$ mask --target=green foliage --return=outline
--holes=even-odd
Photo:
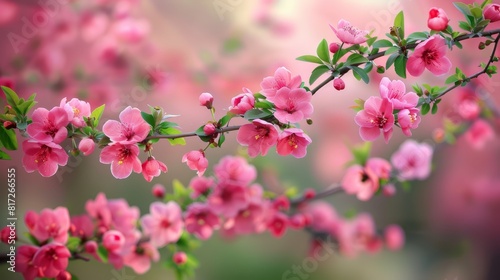
[[[264,109],[252,109],[245,112],[244,117],[244,118],[248,120],[261,119],[268,117],[273,115],[273,114],[270,110]]]
[[[398,55],[400,56],[396,57],[394,65],[395,65],[395,71],[397,75],[403,78],[406,78],[406,66],[408,59],[405,55]]]
[[[330,56],[329,47],[327,42],[324,38],[320,43],[317,48],[317,56],[323,61],[327,63],[330,63]]]
[[[402,10],[401,12],[399,12],[395,18],[394,22],[394,26],[396,29],[397,34],[398,32],[399,38],[404,38],[405,36],[404,37],[405,30],[404,32],[405,27],[404,20],[404,14]]]
[[[102,105],[94,109],[91,114],[90,119],[93,120],[93,127],[97,127],[98,126],[103,113],[105,108],[105,104]]]
[[[323,61],[317,57],[312,55],[302,55],[304,56],[297,57],[296,60],[307,62],[315,63],[319,64],[323,64]]]
[[[317,67],[312,71],[309,81],[310,86],[311,85],[321,76],[330,70],[331,69],[327,66],[325,65],[321,65]]]
[[[353,72],[354,77],[359,80],[361,79],[366,83],[368,84],[369,82],[369,77],[366,70],[356,66],[349,66],[349,67]]]
[[[358,164],[362,166],[364,166],[366,163],[369,157],[371,150],[371,146],[372,148],[371,142],[364,142],[363,144],[356,146],[351,149],[351,152],[354,158],[352,163],[354,164]]]

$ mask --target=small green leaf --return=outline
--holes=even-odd
[[[93,122],[94,127],[97,127],[99,123],[102,116],[103,112],[105,108],[105,104],[104,104],[93,110],[93,112],[91,114],[91,118],[95,119],[94,120],[94,124]]]
[[[218,147],[221,147],[223,143],[224,143],[226,138],[225,137],[224,133],[221,133],[221,135],[219,137],[217,145],[218,143]]]
[[[255,102],[254,107],[257,108],[269,109],[273,109],[274,107],[273,103],[263,100],[265,101],[259,101]]]
[[[19,102],[19,98],[17,94],[11,89],[10,88],[5,86],[1,86],[1,88],[3,91],[6,97],[6,99],[9,105],[13,107],[13,108],[18,106],[17,105]]]
[[[421,40],[427,40],[429,36],[430,35],[426,32],[415,32],[411,34],[407,38],[409,42],[411,42]]]
[[[229,122],[232,118],[235,115],[231,113],[229,113],[227,114],[218,121],[218,123],[221,127],[224,126],[229,123]]]
[[[11,129],[7,129],[2,126],[0,126],[0,141],[4,147],[8,150],[17,150],[18,148],[18,144],[16,135],[15,130]]]
[[[387,60],[386,65],[386,69],[389,69],[393,64],[397,57],[399,57],[399,54],[397,53],[393,53]]]
[[[467,31],[471,31],[472,29],[472,28],[469,24],[469,23],[463,21],[459,21],[459,27]]]
[[[478,7],[475,7],[470,10],[470,11],[473,17],[474,16],[476,18],[481,18],[482,16],[482,9]]]
[[[393,43],[391,41],[384,39],[377,41],[373,44],[373,48],[380,48],[389,47],[393,47]]]
[[[79,238],[74,236],[70,236],[67,241],[66,246],[71,252],[73,252],[77,250],[81,242],[81,239]]]
[[[371,142],[366,142],[363,144],[352,148],[351,151],[353,155],[355,163],[360,165],[363,166],[365,165],[369,157],[371,149]]]
[[[302,55],[304,56],[297,57],[296,60],[307,62],[315,63],[319,64],[323,64],[323,61],[317,57],[312,55]]]
[[[421,111],[422,115],[426,115],[430,110],[431,109],[430,104],[426,103],[425,103],[421,105],[423,106],[422,107]]]
[[[345,63],[349,65],[355,65],[365,63],[369,61],[367,58],[362,55],[355,53],[353,54],[351,54],[347,59]]]
[[[103,245],[99,245],[98,249],[97,250],[97,254],[100,258],[103,263],[107,263],[108,262],[108,258],[109,254],[105,247]]]
[[[459,81],[459,80],[456,75],[452,75],[446,79],[445,84],[451,84],[456,82]]]
[[[353,73],[357,74],[359,77],[361,79],[366,83],[368,84],[369,82],[369,77],[365,71],[365,70],[360,68],[356,66],[349,66],[350,69],[352,69]]]
[[[395,18],[394,22],[394,26],[397,28],[400,28],[398,29],[400,38],[404,38],[405,37],[404,34],[405,25],[404,24],[404,14],[402,10]]]
[[[468,5],[460,2],[456,2],[452,4],[465,16],[471,15],[471,13],[470,9]]]
[[[5,152],[1,150],[0,151],[0,160],[11,160],[11,157]]]
[[[432,107],[431,113],[434,115],[435,114],[438,112],[438,104],[436,103],[434,103]]]
[[[370,37],[366,42],[366,43],[368,46],[372,46],[373,44],[377,39],[377,37]]]
[[[312,71],[309,81],[309,85],[310,83],[311,85],[321,76],[330,70],[326,65],[321,65],[317,67]]]
[[[272,115],[272,112],[266,110],[254,109],[250,109],[252,110],[248,110],[244,115],[244,118],[248,120],[260,119],[265,118]]]
[[[163,128],[159,130],[160,134],[165,135],[174,135],[183,133],[178,129],[173,127],[166,127],[168,128]],[[186,142],[184,138],[180,137],[178,138],[167,138],[167,139],[171,145],[175,146],[176,145],[186,145]]]
[[[155,117],[154,119],[153,115],[143,112],[141,112],[141,115],[142,117],[150,126],[155,127]]]
[[[319,58],[325,62],[330,63],[330,56],[329,47],[327,42],[324,38],[320,43],[317,48],[317,54]]]
[[[405,78],[406,78],[406,66],[408,58],[404,55],[399,55],[395,60],[395,71],[400,77]]]

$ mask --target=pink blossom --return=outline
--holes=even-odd
[[[187,260],[187,256],[185,252],[180,251],[175,253],[174,254],[172,258],[175,264],[180,265],[185,264]]]
[[[284,87],[277,91],[273,99],[276,109],[274,116],[282,123],[296,123],[302,120],[311,116],[313,112],[313,107],[311,103],[312,95],[311,93],[302,88],[297,88],[291,89]]]
[[[390,177],[391,170],[392,168],[389,162],[386,160],[382,158],[378,158],[374,157],[376,158],[371,158],[367,160],[365,168],[369,169],[380,179],[388,180]]]
[[[118,179],[123,179],[128,177],[133,171],[137,173],[142,173],[142,167],[140,159],[138,157],[139,149],[136,145],[132,144],[123,144],[117,143],[110,146],[105,147],[101,152],[100,157],[100,162],[104,164],[111,164],[111,172],[114,177]]]
[[[14,2],[6,1],[0,1],[0,26],[6,25],[14,19],[15,19],[19,11],[19,5]]]
[[[413,135],[412,134],[411,129],[416,129],[418,126],[421,120],[420,114],[420,110],[416,108],[411,108],[413,109],[404,109],[398,112],[398,122],[404,134],[409,137]]]
[[[500,20],[500,4],[489,4],[485,6],[483,10],[483,14],[484,18],[491,21],[491,22],[495,22]]]
[[[162,199],[164,198],[165,194],[166,191],[164,186],[161,184],[155,184],[152,189],[152,191],[153,195],[157,198]]]
[[[82,101],[76,98],[71,99],[69,102],[66,102],[67,98],[65,96],[60,103],[60,107],[66,110],[68,114],[68,117],[71,123],[76,127],[82,127],[86,126],[84,119],[84,117],[91,117],[91,108],[89,102]]]
[[[128,18],[124,18],[116,23],[113,29],[114,34],[121,40],[128,43],[137,43],[143,40],[148,34],[150,30],[150,26],[148,21],[139,19]]]
[[[331,229],[332,225],[336,223],[338,219],[338,216],[335,210],[330,204],[323,201],[318,201],[307,205],[302,211],[303,215],[308,218],[307,224],[316,231],[325,232]]]
[[[214,168],[215,175],[220,182],[228,182],[234,184],[239,184],[245,186],[247,185],[256,179],[257,173],[255,167],[251,165],[249,165],[245,159],[241,157],[229,156],[224,156]]]
[[[248,153],[250,157],[254,157],[260,154],[265,157],[270,147],[277,143],[278,136],[278,132],[276,128],[272,124],[262,120],[256,119],[250,124],[243,125],[239,130],[237,136],[237,140],[239,144],[244,146],[248,146]]]
[[[108,120],[103,126],[103,131],[105,135],[109,137],[111,141],[126,145],[129,144],[134,144],[140,142],[146,138],[152,127],[142,118],[140,110],[129,106],[122,111],[119,116],[120,122],[113,120]]]
[[[121,250],[125,244],[125,236],[120,232],[116,230],[109,230],[104,233],[102,237],[102,241],[104,248],[110,252],[116,252]]]
[[[26,280],[32,280],[39,276],[39,268],[35,264],[32,259],[39,249],[38,247],[30,245],[22,245],[17,248],[16,255],[16,272],[21,273]]]
[[[212,123],[207,123],[203,128],[203,132],[204,130],[205,135],[214,137],[215,138],[217,134],[216,132],[216,128],[214,124]]]
[[[157,160],[153,157],[148,157],[148,159],[143,163],[142,164],[142,173],[146,181],[151,182],[151,181],[154,177],[158,177],[161,173],[162,172],[167,172],[168,170],[167,166],[162,162]]]
[[[366,201],[370,199],[375,193],[379,187],[379,179],[371,168],[364,168],[359,165],[352,165],[346,172],[341,182],[343,188],[347,194],[355,194],[359,200]]]
[[[333,85],[336,90],[341,91],[339,90],[344,90],[345,88],[345,82],[340,78],[335,78],[333,81]]]
[[[22,147],[24,152],[23,161],[23,165],[27,173],[31,173],[37,170],[42,176],[47,177],[53,176],[57,171],[59,166],[65,166],[68,161],[68,157],[67,153],[63,150],[61,146],[55,143],[51,142],[45,142],[43,143],[35,142],[32,140],[27,140],[22,143]]]
[[[201,94],[200,93],[199,100],[200,106],[204,106],[208,109],[210,109],[212,108],[214,97],[209,93],[205,92]]]
[[[387,227],[386,228],[384,234],[385,242],[387,247],[391,250],[398,250],[402,248],[404,244],[404,240],[405,238],[403,230],[397,225],[391,225]]]
[[[395,195],[396,193],[396,186],[395,188],[394,184],[387,184],[382,187],[382,194],[387,197],[391,197]]]
[[[9,243],[9,240],[17,240],[17,238],[15,228],[13,231],[11,227],[7,226],[6,226],[2,228],[0,232],[1,242],[7,244]],[[13,235],[10,234],[12,233]]]
[[[268,222],[267,226],[269,230],[273,236],[278,238],[284,235],[286,231],[287,227],[289,223],[288,221],[288,217],[284,214],[280,212],[275,212],[272,216]]]
[[[292,77],[291,72],[284,67],[280,67],[275,71],[274,76],[269,76],[263,79],[260,85],[261,87],[261,94],[265,96],[269,101],[273,102],[275,96],[277,91],[282,88],[286,87],[290,89],[299,88],[302,82],[301,78],[299,75]]]
[[[131,239],[135,238],[138,233],[136,226],[140,214],[138,208],[134,206],[131,207],[125,199],[113,199],[108,201],[107,206],[111,215],[112,226],[113,228],[122,232],[127,239]]]
[[[304,158],[307,152],[307,147],[312,141],[310,137],[304,133],[301,129],[295,128],[286,129],[280,134],[277,145],[277,154],[284,156],[291,154],[297,158]]]
[[[477,98],[462,98],[459,102],[456,108],[459,115],[466,120],[473,120],[479,117],[481,110],[480,106],[478,102]]]
[[[97,12],[91,11],[93,12],[85,12],[81,14],[80,21],[80,28],[81,36],[83,40],[88,42],[93,41],[103,34],[106,30],[109,24],[109,19],[107,15],[103,12]]]
[[[95,200],[88,200],[85,205],[85,209],[89,215],[89,216],[98,220],[98,227],[104,227],[106,232],[110,228],[112,221],[112,215],[110,210],[108,207],[108,201],[105,194],[101,192],[97,195]]]
[[[78,148],[83,154],[83,155],[87,156],[93,153],[93,152],[95,148],[95,143],[93,139],[89,138],[83,138],[80,142],[78,146]]]
[[[394,122],[393,105],[389,99],[372,96],[364,103],[364,109],[358,112],[355,117],[355,121],[360,127],[359,131],[361,138],[365,141],[374,141],[380,134],[381,130],[387,143],[392,135]]]
[[[448,25],[449,19],[447,15],[443,9],[434,7],[429,10],[429,17],[427,23],[429,29],[436,31],[445,31]]]
[[[264,231],[267,227],[266,220],[267,222],[268,209],[267,205],[260,201],[258,202],[252,202],[246,207],[240,210],[234,217],[227,219],[224,225],[224,229],[235,234],[246,234],[259,233]]]
[[[67,271],[61,271],[57,276],[55,280],[71,280],[72,278],[72,274]]]
[[[205,156],[203,150],[195,150],[189,152],[183,155],[182,162],[187,163],[188,167],[192,170],[197,170],[197,172],[198,176],[202,176],[206,170],[208,166],[208,161]]]
[[[413,92],[406,92],[406,87],[404,83],[400,80],[393,80],[392,82],[389,78],[385,77],[381,80],[379,87],[381,97],[389,99],[393,104],[395,110],[401,109],[405,109],[415,108],[418,103],[419,98],[417,94]]]
[[[375,252],[380,251],[382,244],[381,239],[377,236],[375,226],[372,217],[368,214],[360,214],[356,219],[349,221],[345,221],[341,223],[338,229],[338,238],[341,252],[349,257],[354,257],[359,251]]]
[[[214,189],[214,191],[209,195],[208,199],[208,203],[214,212],[219,215],[223,215],[225,217],[234,217],[241,210],[247,207],[249,200],[247,192],[245,187],[241,185],[237,185],[232,183],[226,182],[220,182]]]
[[[399,172],[399,177],[405,180],[419,179],[422,180],[429,176],[431,168],[431,163],[433,151],[431,146],[425,143],[420,144],[410,139],[405,141],[395,153],[391,156],[391,162],[396,170]]]
[[[194,234],[198,238],[204,240],[210,238],[212,234],[214,229],[218,229],[220,225],[220,220],[218,216],[214,213],[208,205],[200,203],[192,203],[188,208],[185,215],[185,226],[188,233]]]
[[[10,77],[8,77],[2,76],[4,77],[0,77],[0,86],[4,86],[10,88],[10,89],[14,89],[16,84],[14,79]],[[5,96],[3,95],[2,96],[5,100]],[[1,3],[0,6],[2,5]],[[1,18],[1,14],[0,17]],[[1,19],[0,20],[1,22]]]
[[[361,30],[351,25],[349,22],[342,19],[338,23],[337,29],[335,29],[330,23],[330,27],[334,32],[339,39],[344,43],[349,44],[361,44],[367,41],[367,37],[368,33],[367,31]]]
[[[183,222],[181,216],[182,212],[178,204],[172,201],[165,203],[159,202],[153,202],[150,206],[150,213],[141,218],[141,224],[145,235],[150,236],[151,244],[156,247],[162,247],[170,243],[175,242],[179,239],[182,233]]]
[[[418,44],[415,48],[412,54],[408,57],[407,68],[408,72],[413,76],[420,76],[426,68],[432,73],[437,76],[447,73],[452,67],[451,61],[445,56],[447,47],[445,39],[436,34],[432,36],[425,41]]]
[[[466,132],[464,136],[466,140],[470,143],[473,148],[477,149],[481,149],[485,146],[487,142],[495,139],[495,133],[491,126],[485,121],[481,119],[477,119],[472,125]]]
[[[229,107],[229,111],[234,114],[244,114],[249,110],[254,108],[255,103],[255,99],[251,91],[247,89],[244,89],[245,92],[238,95],[232,98],[231,101],[232,106]]]
[[[197,176],[199,177],[195,177],[190,181],[189,185],[192,189],[193,190],[190,196],[191,198],[195,199],[201,195],[207,195],[209,191],[212,186],[213,186],[214,182],[213,178],[208,178],[201,176]]]
[[[62,207],[58,207],[54,210],[46,208],[41,211],[40,214],[36,214],[36,212],[30,211],[26,214],[25,219],[27,225],[29,225],[29,230],[32,235],[40,242],[44,242],[50,239],[53,239],[53,241],[65,244],[68,239],[68,232],[70,228],[70,217],[67,208]]]
[[[272,208],[279,211],[288,211],[290,208],[290,201],[287,196],[283,195],[279,195],[279,196],[275,198],[272,202]]]
[[[73,216],[71,217],[70,222],[71,222],[70,229],[70,234],[73,236],[79,237],[83,239],[88,239],[92,237],[94,232],[94,225],[89,215],[83,214],[84,215]]]
[[[60,272],[66,271],[71,254],[69,250],[64,245],[57,243],[51,243],[41,247],[35,254],[33,257],[33,263],[39,268],[39,277],[53,278],[57,276]]]
[[[151,242],[144,242],[139,244],[133,249],[132,253],[126,255],[123,260],[124,264],[132,268],[136,274],[143,274],[149,270],[151,265],[151,261],[157,262],[160,258],[160,255],[156,247],[151,244]]]
[[[32,123],[28,125],[26,130],[30,137],[40,142],[52,142],[58,144],[65,140],[67,136],[67,131],[66,126],[68,125],[71,118],[68,117],[68,113],[62,108],[58,107],[55,107],[49,111],[44,108],[39,108],[35,109],[32,115]]]

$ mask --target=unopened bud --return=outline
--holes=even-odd
[[[12,129],[17,127],[15,126],[17,126],[15,122],[7,121],[6,120],[3,124],[4,128],[7,129]]]
[[[333,84],[335,89],[340,91],[341,90],[345,89],[345,85],[344,81],[340,78],[335,78],[333,82]]]
[[[484,42],[480,42],[478,48],[481,50],[485,49],[486,46]]]
[[[186,253],[182,252],[176,252],[173,256],[173,260],[177,265],[181,265],[187,262],[187,257]]]
[[[210,136],[215,136],[217,135],[212,135],[216,132],[216,128],[214,124],[213,123],[209,123],[204,126],[203,130],[205,134],[205,135]]]
[[[385,68],[382,66],[377,66],[377,71],[376,69],[377,73],[381,74],[385,73]]]
[[[332,43],[329,45],[329,49],[331,53],[336,53],[340,48],[339,44],[337,43]]]
[[[202,93],[199,97],[199,101],[201,106],[205,106],[207,109],[211,109],[212,108],[213,100],[214,100],[213,96],[209,93],[205,92],[206,93]]]

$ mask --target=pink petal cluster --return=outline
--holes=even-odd
[[[133,108],[129,106],[122,111],[119,116],[120,122],[113,120],[107,120],[103,126],[103,131],[105,135],[109,137],[112,142],[121,144],[125,145],[138,143],[146,138],[151,129],[150,125],[142,118],[141,112],[138,108]]]
[[[41,243],[49,240],[50,239],[61,244],[65,244],[68,239],[68,232],[70,228],[70,217],[67,208],[62,207],[58,207],[55,209],[44,209],[38,214],[33,211],[28,211],[25,216],[25,222],[31,235],[37,239]]]
[[[123,263],[134,270],[135,273],[140,274],[144,274],[150,269],[151,265],[151,261],[158,262],[160,259],[160,255],[156,247],[149,242],[142,242],[132,248],[131,253],[126,255],[123,259]]]
[[[346,193],[356,195],[358,199],[365,201],[369,200],[378,190],[380,186],[379,179],[389,179],[391,170],[391,165],[386,160],[379,158],[370,158],[364,167],[360,165],[354,165],[349,168],[343,178],[341,184]]]
[[[141,219],[141,224],[145,235],[150,237],[151,244],[155,247],[162,247],[170,243],[175,242],[179,239],[182,233],[182,229],[184,224],[182,220],[182,212],[178,204],[172,201],[165,203],[159,202],[153,202],[150,206],[150,214],[144,215]]]
[[[470,144],[474,149],[482,149],[489,141],[493,141],[495,138],[495,133],[493,129],[489,123],[482,119],[477,119],[466,132],[464,136],[465,138]]]
[[[162,172],[167,172],[168,170],[167,166],[162,162],[157,160],[153,157],[148,157],[148,159],[143,163],[142,164],[142,173],[146,181],[151,182],[151,181],[154,177],[158,177]]]
[[[431,163],[433,151],[432,147],[425,143],[420,144],[413,140],[408,139],[404,142],[396,152],[392,155],[391,160],[392,165],[398,172],[399,177],[404,180],[411,180],[415,179],[424,180],[429,176],[431,169]]]
[[[307,147],[312,141],[310,137],[304,133],[301,129],[295,128],[290,128],[284,130],[280,135],[278,139],[277,148],[277,154],[284,156],[291,154],[297,158],[303,158],[307,153]]]
[[[232,106],[229,107],[229,110],[231,113],[240,115],[244,114],[249,110],[254,108],[255,102],[255,97],[254,97],[252,92],[248,89],[243,89],[244,93],[242,93],[232,98],[231,101]]]
[[[65,109],[68,114],[68,117],[72,124],[77,128],[86,126],[85,122],[84,117],[91,117],[91,108],[89,103],[78,99],[74,98],[67,102],[67,98],[63,98],[60,103],[60,107]]]
[[[495,22],[500,20],[500,4],[489,4],[485,6],[483,10],[483,14],[484,18],[491,21],[491,22]]]
[[[364,109],[358,112],[355,117],[355,121],[360,127],[359,131],[361,138],[365,141],[372,141],[379,137],[379,136],[382,131],[386,144],[392,135],[394,123],[394,117],[393,113],[394,107],[391,101],[387,98],[383,98],[372,96],[365,101],[364,105]]]
[[[298,88],[290,89],[287,87],[283,87],[277,91],[273,99],[276,109],[274,116],[282,123],[296,123],[302,120],[311,116],[313,112],[313,107],[311,103],[312,95],[311,93],[302,88]]]
[[[342,19],[338,22],[337,29],[330,24],[330,28],[333,30],[336,35],[343,43],[350,44],[361,44],[367,41],[367,37],[368,33],[367,31],[361,30],[351,25],[350,22],[346,21]]]
[[[250,157],[255,157],[259,154],[265,156],[270,148],[272,146],[276,145],[278,138],[278,132],[276,128],[272,124],[262,120],[256,119],[250,124],[243,125],[239,130],[237,136],[237,140],[239,144],[244,146],[248,146],[248,153]]]
[[[187,153],[182,157],[182,162],[187,163],[188,167],[192,170],[197,170],[198,177],[199,176],[203,176],[204,173],[208,166],[208,161],[205,156],[203,150],[195,150]]]
[[[192,190],[191,194],[190,195],[191,198],[195,199],[201,195],[206,195],[214,185],[214,179],[201,176],[199,176],[191,179],[189,186]]]
[[[188,208],[186,212],[184,220],[186,229],[189,233],[194,234],[198,238],[204,240],[209,239],[213,233],[213,231],[220,227],[220,221],[219,217],[215,214],[209,205],[200,203],[192,203]]]
[[[429,29],[436,31],[445,31],[448,25],[449,19],[446,13],[443,9],[434,7],[429,10],[429,15],[427,23]]]
[[[53,176],[57,171],[59,166],[65,166],[68,161],[68,154],[63,150],[61,146],[53,142],[37,142],[33,140],[26,140],[21,144],[24,152],[23,161],[23,166],[28,173],[33,173],[36,169],[42,176],[47,177]]]
[[[432,36],[423,42],[419,43],[412,53],[408,58],[407,67],[408,72],[413,76],[420,76],[426,68],[432,73],[437,76],[445,74],[451,69],[452,65],[450,60],[445,56],[447,47],[446,42],[444,38],[436,34]]]
[[[136,173],[142,173],[142,165],[140,160],[138,156],[139,154],[139,149],[137,145],[133,144],[125,144],[117,143],[106,147],[101,151],[100,158],[100,162],[104,164],[111,164],[111,172],[114,177],[118,179],[123,179],[129,177],[133,170]]]
[[[49,111],[44,108],[38,108],[34,110],[32,117],[32,123],[28,125],[26,130],[29,136],[34,140],[40,142],[53,142],[58,144],[65,140],[67,136],[67,131],[66,127],[69,123],[71,119],[65,109],[59,107],[55,107]]]
[[[404,83],[400,80],[395,80],[391,81],[388,77],[383,77],[379,85],[379,89],[381,98],[386,98],[390,100],[393,104],[393,108],[397,110],[404,109],[409,109],[417,107],[419,97],[416,93],[412,92],[406,92],[406,87]]]
[[[291,72],[284,67],[280,67],[275,71],[274,76],[269,76],[263,79],[260,85],[261,87],[261,94],[265,96],[269,101],[273,102],[275,96],[278,90],[283,88],[287,88],[292,89],[299,88],[302,82],[302,80],[299,75],[292,77]]]
[[[60,274],[64,274],[68,265],[69,259],[71,255],[70,251],[62,244],[55,242],[38,247],[30,245],[21,245],[18,249],[16,263],[16,271],[22,273],[25,279],[46,278],[54,278],[59,277]]]
[[[245,159],[241,157],[229,156],[225,156],[215,165],[214,170],[215,175],[217,179],[221,182],[245,186],[249,184],[257,178],[257,172],[255,167],[247,163]]]

